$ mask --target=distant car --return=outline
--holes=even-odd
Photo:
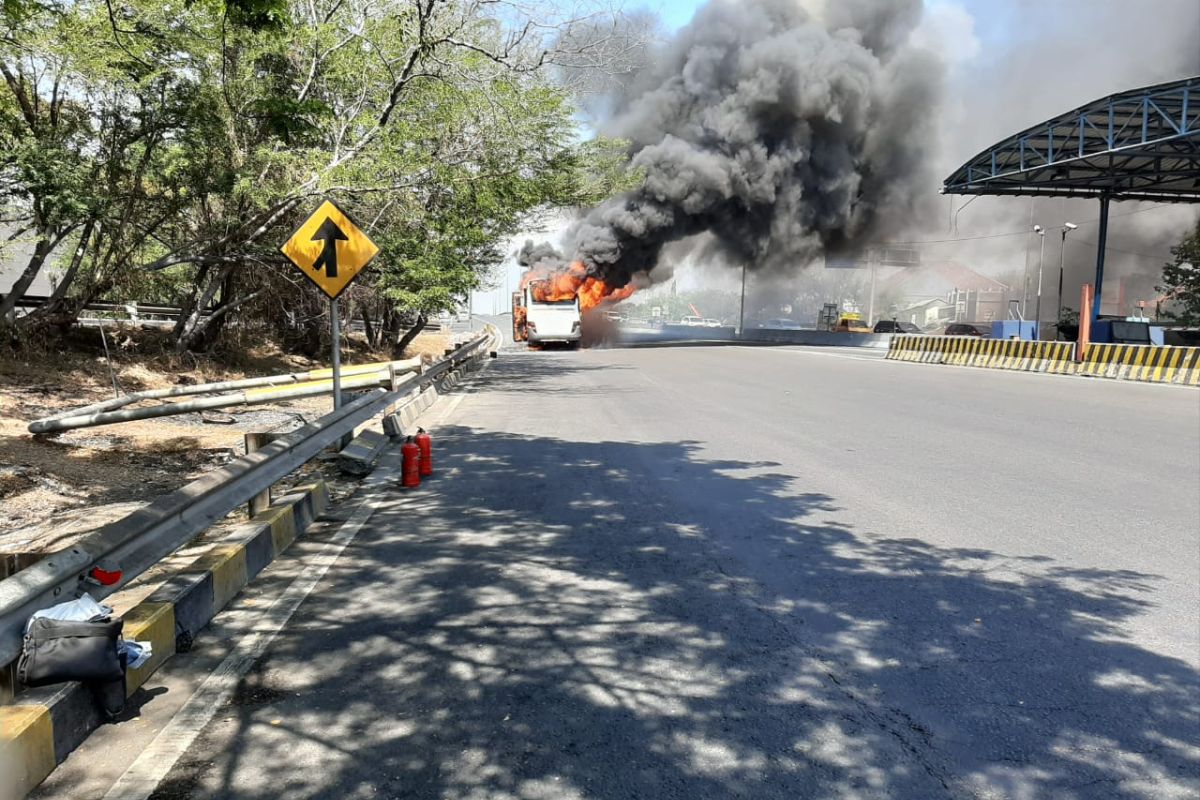
[[[722,327],[723,323],[719,320],[714,319],[710,318],[705,318],[703,321],[703,325],[706,327],[711,327],[715,328]]]
[[[758,325],[759,329],[782,330],[802,330],[803,328],[800,324],[790,319],[783,318],[767,319]]]
[[[682,326],[691,326],[702,327],[706,324],[704,318],[697,316],[684,316],[679,324]]]
[[[922,332],[920,328],[911,322],[887,320],[881,320],[874,325],[873,333],[903,333],[918,334]]]
[[[981,325],[970,323],[952,323],[947,325],[943,335],[950,336],[967,336],[990,337],[991,333],[988,329]]]

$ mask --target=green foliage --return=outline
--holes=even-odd
[[[1178,245],[1172,248],[1172,261],[1164,265],[1162,283],[1158,288],[1167,298],[1170,305],[1164,315],[1182,325],[1193,326],[1200,325],[1200,220],[1198,220],[1195,229],[1185,236]]]
[[[225,306],[282,331],[313,324],[325,306],[280,255],[277,246],[321,198],[333,199],[356,216],[381,248],[381,255],[353,291],[356,306],[390,322],[452,308],[503,257],[498,248],[533,217],[552,207],[587,206],[635,184],[622,143],[604,140],[577,142],[576,110],[566,92],[535,68],[537,49],[525,63],[509,51],[513,24],[482,0],[417,5],[399,0],[318,0],[302,5],[273,0],[2,0],[20,22],[0,45],[0,60],[14,80],[0,82],[0,207],[27,218],[40,235],[62,239],[53,259],[61,273],[87,231],[71,295]],[[191,321],[176,331],[181,347],[208,346],[212,339]]]
[[[227,0],[225,7],[229,20],[234,24],[254,31],[281,30],[290,20],[287,0]]]

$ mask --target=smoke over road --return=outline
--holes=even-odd
[[[654,268],[665,245],[703,232],[722,260],[764,271],[806,267],[827,248],[881,233],[915,218],[935,200],[929,166],[936,147],[935,126],[944,72],[935,54],[908,44],[922,13],[921,0],[837,0],[818,21],[793,0],[712,0],[626,89],[604,133],[629,140],[633,165],[645,174],[641,188],[593,209],[571,230],[567,254],[610,287],[625,287],[636,274]],[[562,260],[545,246],[526,250],[522,261],[546,271]]]

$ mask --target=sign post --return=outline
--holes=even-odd
[[[341,375],[340,342],[341,329],[338,300],[335,298],[330,301],[330,310],[332,341],[332,373],[333,395],[333,407],[336,412],[341,406]]]
[[[284,255],[330,299],[330,311],[332,342],[332,367],[333,401],[335,411],[341,406],[341,374],[340,341],[341,331],[338,297],[377,254],[379,249],[353,220],[332,202],[326,200],[296,231],[281,248]]]

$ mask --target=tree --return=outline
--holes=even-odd
[[[1165,265],[1163,271],[1162,282],[1158,288],[1171,306],[1166,312],[1166,316],[1179,324],[1189,326],[1200,325],[1200,219],[1194,229],[1182,239],[1180,243],[1171,249],[1173,260]]]
[[[0,46],[0,219],[31,236],[38,246],[14,292],[0,302],[11,308],[42,268],[51,263],[64,274],[51,303],[17,322],[26,331],[70,322],[89,300],[163,299],[184,308],[174,334],[178,350],[211,348],[231,319],[266,327],[311,349],[320,343],[313,324],[325,307],[280,255],[276,246],[322,198],[334,199],[353,214],[382,247],[378,263],[347,298],[377,341],[400,342],[400,327],[455,304],[499,258],[495,247],[540,208],[591,204],[628,186],[623,149],[611,142],[577,142],[574,105],[547,67],[568,64],[576,71],[613,54],[590,37],[571,36],[572,26],[599,24],[596,7],[570,18],[539,0],[319,0],[297,5],[275,0],[79,0],[70,4],[24,0]]]

